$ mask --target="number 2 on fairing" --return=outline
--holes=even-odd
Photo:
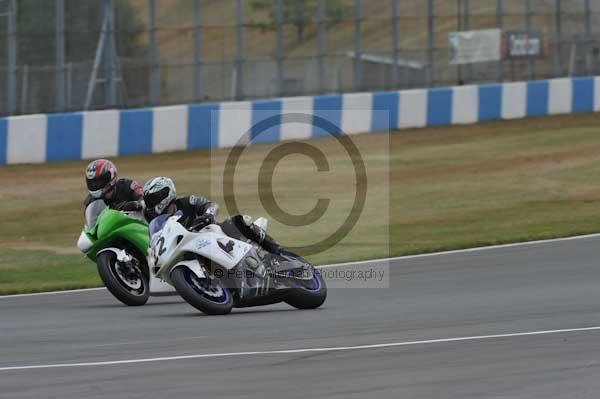
[[[155,246],[153,247],[155,248],[154,255],[154,259],[156,265],[161,255],[162,256],[166,250],[165,245],[165,240],[164,236],[160,236]],[[158,250],[155,249],[158,248]]]

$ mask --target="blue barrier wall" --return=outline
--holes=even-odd
[[[600,77],[585,77],[486,85],[428,89],[380,93],[360,93],[211,104],[195,104],[147,109],[95,111],[66,114],[34,115],[0,118],[0,164],[35,163],[205,148],[228,147],[241,142],[265,143],[293,139],[302,139],[340,133],[355,134],[409,128],[455,124],[467,124],[498,119],[512,119],[536,116],[600,111]]]

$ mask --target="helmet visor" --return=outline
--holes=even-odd
[[[99,177],[91,179],[86,179],[87,187],[90,192],[93,192],[98,191],[103,189],[110,184],[111,177],[110,173],[105,173]]]
[[[144,195],[144,201],[147,207],[150,208],[154,208],[162,202],[167,197],[169,193],[169,189],[168,187],[164,187],[164,188],[158,191],[153,193],[149,193]]]

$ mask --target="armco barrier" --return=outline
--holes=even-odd
[[[327,135],[320,127],[286,121],[290,114],[301,113],[328,120],[347,134],[365,133],[407,128],[456,124],[468,124],[497,119],[511,119],[545,115],[600,111],[600,76],[539,81],[374,93],[363,93],[275,99],[246,102],[183,105],[148,109],[96,111],[65,114],[33,115],[0,118],[0,164],[35,163],[117,156],[122,155],[233,146],[247,132],[257,139],[252,142],[276,142],[281,140],[302,139]],[[271,117],[280,118],[281,124],[261,133],[251,129],[259,122]]]

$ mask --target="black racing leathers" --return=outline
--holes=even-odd
[[[102,197],[100,198],[95,198],[88,194],[84,201],[84,212],[88,205],[97,200],[102,199],[106,203],[109,208],[117,210],[133,210],[138,209],[139,203],[143,196],[143,191],[141,186],[135,180],[123,178],[115,182],[114,192],[110,199]]]
[[[211,201],[204,197],[192,196],[187,196],[183,197],[179,197],[175,200],[176,210],[174,211],[179,211],[183,214],[180,220],[181,224],[188,229],[193,226],[196,220],[203,215],[211,215],[216,218],[219,208],[218,204]],[[157,216],[153,209],[146,209],[144,212],[145,219],[149,222]]]
[[[258,243],[262,248],[268,252],[280,255],[283,249],[274,239],[258,226],[249,220],[245,220],[244,216],[240,215],[236,215],[223,221],[220,225],[224,233],[233,238],[242,240],[246,238]]]
[[[263,230],[252,222],[247,222],[242,215],[236,215],[220,223],[223,232],[233,238],[242,240],[249,239],[257,243],[264,249],[269,252],[276,254],[280,254],[283,249],[278,243]],[[171,212],[179,211],[183,214],[179,221],[183,226],[189,229],[197,225],[199,220],[204,219],[208,216],[213,224],[219,208],[218,204],[203,197],[190,196],[188,197],[180,197],[175,200],[176,209]],[[145,210],[145,218],[150,222],[156,216],[152,210]]]
[[[193,196],[182,197],[178,198],[175,202],[177,209],[183,213],[183,215],[180,219],[180,223],[187,228],[190,228],[198,218],[204,215],[212,215],[214,219],[217,215],[219,208],[218,204],[209,200],[204,197],[191,195]]]

